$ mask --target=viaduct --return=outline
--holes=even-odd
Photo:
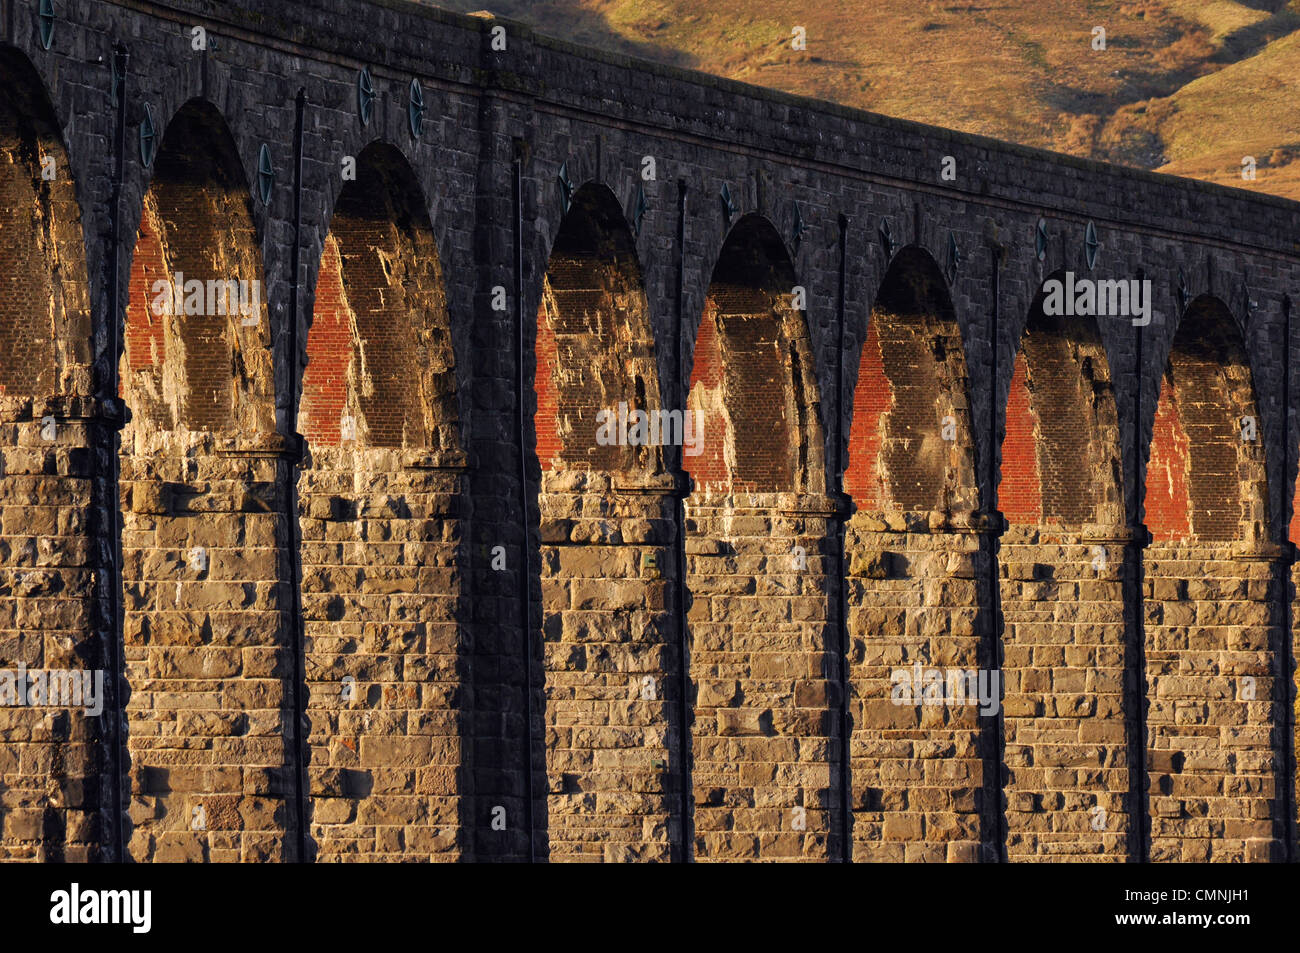
[[[1295,305],[1300,293],[1300,204],[1021,148],[582,49],[489,16],[461,16],[398,0],[0,0],[0,858],[52,861],[712,860],[923,861],[1288,861],[1297,857],[1294,663]],[[1150,316],[1059,314],[1043,297],[1050,280],[1150,282]],[[101,697],[54,698],[60,677],[83,689],[103,677]]]

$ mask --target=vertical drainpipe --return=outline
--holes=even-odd
[[[293,241],[292,247],[287,361],[289,390],[288,428],[291,444],[285,468],[290,574],[290,607],[293,629],[293,684],[291,696],[294,734],[294,777],[293,790],[297,820],[295,834],[298,863],[307,862],[308,793],[305,777],[307,766],[305,701],[305,625],[301,601],[302,566],[297,484],[304,453],[304,441],[297,431],[299,396],[298,382],[300,273],[302,217],[302,187],[304,120],[306,101],[305,90],[301,87],[297,93],[294,141]]]
[[[986,664],[999,673],[1003,671],[1002,644],[1002,617],[998,555],[1001,535],[1006,524],[998,508],[997,465],[998,448],[997,431],[999,392],[999,339],[1000,273],[1003,251],[999,245],[990,244],[991,266],[990,284],[992,301],[989,313],[988,335],[991,348],[990,404],[988,416],[986,483],[988,493],[986,511],[988,522],[984,533],[988,560],[987,569],[990,615],[985,648]],[[999,704],[994,723],[979,732],[985,746],[984,767],[985,817],[992,813],[989,833],[996,839],[993,848],[995,860],[1005,863],[1007,834],[1004,808],[1002,802],[1004,783],[1002,772],[1005,730],[1003,707]]]
[[[1289,862],[1296,860],[1296,814],[1295,787],[1296,753],[1294,741],[1294,654],[1292,637],[1293,609],[1291,598],[1291,578],[1296,559],[1296,547],[1290,536],[1290,522],[1293,517],[1293,500],[1284,493],[1290,471],[1292,438],[1290,426],[1291,328],[1291,299],[1284,295],[1282,302],[1284,339],[1282,353],[1283,465],[1283,493],[1281,543],[1283,554],[1279,567],[1278,595],[1281,625],[1279,663],[1280,673],[1282,770],[1280,803],[1285,814],[1283,827],[1284,843],[1283,859]]]
[[[119,483],[121,421],[115,420],[116,426],[109,443],[113,456],[107,469],[105,509],[111,520],[109,531],[109,602],[110,619],[107,660],[112,690],[109,709],[111,713],[110,772],[112,783],[110,836],[114,862],[125,862],[125,843],[122,796],[126,779],[122,724],[126,714],[122,704],[125,676],[122,667],[121,645],[124,639],[124,625],[121,598],[122,585],[122,530]],[[126,77],[129,64],[129,50],[121,44],[115,44],[113,51],[116,79],[113,94],[116,100],[116,120],[113,173],[110,206],[110,242],[108,286],[109,346],[107,400],[116,405],[113,415],[117,419],[122,413],[119,398],[120,325],[121,209],[123,190],[126,132]]]
[[[1148,854],[1147,818],[1148,782],[1146,767],[1146,667],[1145,662],[1144,551],[1151,542],[1151,536],[1143,521],[1141,467],[1143,407],[1143,358],[1144,328],[1139,324],[1136,329],[1135,362],[1135,391],[1131,454],[1134,500],[1131,523],[1130,544],[1132,556],[1131,603],[1133,607],[1133,643],[1129,648],[1132,660],[1128,674],[1131,681],[1129,747],[1129,804],[1130,818],[1129,861],[1136,863],[1146,862]],[[1137,280],[1144,281],[1145,275],[1140,269]]]
[[[849,659],[850,647],[847,613],[848,609],[846,563],[846,523],[852,512],[852,503],[844,493],[844,366],[846,323],[847,245],[849,219],[842,213],[838,216],[839,236],[839,260],[837,298],[837,356],[835,382],[834,477],[836,541],[835,560],[839,669],[839,728],[842,746],[839,769],[840,773],[842,823],[842,862],[852,863],[852,844],[849,691]]]
[[[675,597],[679,643],[678,738],[678,757],[680,836],[679,861],[685,863],[692,859],[693,834],[690,808],[693,771],[689,767],[690,752],[689,697],[690,686],[686,596],[687,563],[685,549],[685,499],[691,491],[690,479],[684,468],[684,443],[678,455],[679,463],[675,487],[674,516],[676,535]],[[674,330],[674,348],[675,370],[672,379],[677,389],[681,408],[686,414],[689,397],[689,384],[684,371],[683,323],[685,314],[685,228],[688,185],[685,179],[678,179],[677,263],[677,293]]]
[[[525,328],[523,294],[524,288],[523,274],[522,143],[516,141],[512,167],[513,231],[513,264],[515,292],[516,355],[515,404],[516,408],[515,435],[518,458],[520,538],[521,542],[517,593],[522,659],[524,667],[523,687],[524,697],[524,792],[526,807],[528,848],[527,852],[529,863],[535,862],[535,812],[533,782],[532,666],[533,662],[532,641],[530,634],[530,580],[529,509],[526,450],[525,445]]]

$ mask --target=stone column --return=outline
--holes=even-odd
[[[1005,624],[1004,645],[1007,854],[1010,860],[1126,860],[1131,823],[1128,811],[1129,775],[1125,700],[1138,701],[1126,688],[1125,557],[1132,533],[1125,526],[1088,525],[1073,531],[1044,527],[1013,527],[1001,540],[1002,611]]]
[[[843,819],[838,816],[837,764],[843,747],[838,735],[839,656],[830,603],[832,588],[826,574],[835,537],[835,502],[824,495],[785,493],[748,494],[742,491],[718,497],[699,492],[687,501],[687,549],[691,678],[696,692],[692,734],[696,848],[698,860],[825,860],[838,855]]]
[[[254,439],[184,431],[148,433],[141,429],[128,434],[122,460],[125,656],[130,695],[127,705],[131,787],[129,852],[134,859],[150,861],[292,861],[295,725],[292,717],[293,625],[285,545],[288,535],[285,469],[293,463],[284,437],[270,433]]]
[[[545,739],[548,789],[547,816],[551,860],[669,860],[680,838],[679,797],[683,774],[678,720],[681,662],[671,573],[674,565],[674,480],[668,473],[637,480],[595,471],[545,472],[541,497],[541,572],[545,658]]]
[[[314,451],[300,481],[299,515],[302,532],[303,568],[302,581],[309,722],[310,839],[318,860],[458,860],[464,855],[461,799],[470,780],[462,753],[466,655],[461,563],[464,557],[464,521],[468,515],[464,453],[332,448]]]
[[[949,515],[938,512],[855,513],[846,528],[849,586],[851,753],[854,859],[860,861],[979,861],[985,785],[981,703],[970,697],[970,675],[974,672],[976,693],[993,688],[982,660],[982,579],[987,578],[987,552],[981,545],[981,514]],[[949,700],[949,675],[961,675],[964,698]]]
[[[1260,541],[1231,543],[1181,542],[1154,543],[1147,551],[1145,594],[1147,697],[1147,763],[1150,781],[1151,839],[1150,861],[1269,861],[1283,858],[1277,795],[1280,745],[1277,692],[1278,658],[1272,593],[1281,547]]]
[[[69,395],[55,398],[0,397],[0,565],[0,860],[87,861],[109,857],[114,763],[115,680],[108,668],[109,642],[114,636],[110,594],[109,537],[113,525],[104,507],[112,434],[121,424],[100,401]]]

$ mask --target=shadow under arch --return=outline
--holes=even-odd
[[[3,202],[0,219],[7,237],[3,252],[5,293],[0,298],[0,352],[6,356],[0,367],[0,399],[92,393],[90,342],[92,334],[85,246],[80,202],[59,122],[38,72],[22,51],[0,46],[0,75],[5,79],[6,101],[0,112],[0,159],[3,163]]]
[[[1047,313],[1048,289],[1066,278],[1063,270],[1048,276],[1032,302],[1018,341],[1005,408],[998,501],[1009,525],[1001,540],[1000,580],[1005,652],[1004,736],[1006,768],[1007,857],[1012,861],[1056,860],[1069,856],[1123,861],[1136,858],[1135,832],[1144,816],[1137,709],[1141,702],[1126,686],[1136,685],[1140,669],[1129,639],[1130,621],[1126,608],[1134,554],[1125,516],[1122,449],[1113,382],[1096,318]]]
[[[104,506],[96,477],[105,434],[88,402],[95,394],[91,364],[93,333],[81,205],[55,108],[35,67],[23,52],[0,47],[0,77],[6,93],[0,108],[0,395],[0,523],[0,668],[5,730],[0,750],[0,860],[87,861],[111,855],[113,756],[106,751],[114,733],[106,727],[115,714],[106,703],[103,718],[91,718],[55,687],[76,685],[80,699],[83,674],[105,670],[111,627],[99,628],[111,615],[97,580],[104,548],[91,535]],[[33,704],[53,706],[47,710],[19,705],[20,666],[26,666]]]
[[[342,417],[351,417],[361,440],[366,446],[460,452],[459,407],[442,268],[424,195],[406,157],[393,145],[376,140],[357,155],[356,178],[344,183],[335,203],[316,276],[315,299],[325,298],[315,306],[307,340],[308,366],[304,372],[300,429],[314,444],[335,445],[342,441]],[[317,318],[331,321],[326,327],[316,328]]]
[[[875,297],[858,363],[845,485],[858,508],[845,527],[850,645],[849,671],[855,859],[870,861],[937,860],[970,862],[997,855],[1000,811],[997,665],[990,644],[992,540],[981,532],[968,378],[961,330],[946,279],[928,249],[910,244],[893,256]]]
[[[124,639],[131,696],[126,705],[132,810],[128,853],[133,860],[260,861],[294,859],[293,753],[291,596],[282,561],[288,521],[286,443],[275,427],[274,376],[261,247],[247,180],[230,129],[211,102],[192,98],[170,119],[154,161],[131,257],[119,393],[132,414],[120,437]]]
[[[125,318],[121,391],[135,418],[145,417],[154,428],[227,433],[274,433],[274,391],[260,238],[253,214],[251,196],[234,140],[221,112],[207,100],[191,99],[176,112],[166,127],[153,166],[131,259],[130,297]]]
[[[1207,294],[1188,302],[1175,334],[1161,385],[1147,467],[1146,492],[1143,503],[1146,522],[1157,541],[1189,539],[1218,542],[1266,540],[1268,531],[1268,500],[1262,429],[1259,424],[1254,384],[1242,334],[1233,313],[1221,299]]]
[[[713,268],[695,344],[687,407],[702,438],[698,454],[685,456],[684,466],[696,485],[686,504],[687,584],[689,588],[690,674],[694,689],[692,735],[696,857],[701,860],[834,858],[841,855],[843,831],[841,773],[833,769],[844,748],[837,715],[840,660],[833,617],[835,589],[825,570],[833,541],[835,508],[826,493],[825,446],[810,329],[792,294],[799,283],[788,251],[770,221],[752,213],[739,219],[728,234]]]
[[[334,206],[316,278],[313,316],[307,337],[299,425],[309,448],[297,475],[307,689],[309,849],[313,859],[369,861],[411,857],[453,861],[469,855],[472,828],[468,747],[469,645],[464,628],[468,609],[459,566],[466,563],[466,461],[460,440],[454,352],[441,265],[422,192],[404,156],[391,145],[373,142],[357,156],[356,178],[345,183]]]
[[[548,860],[671,860],[677,856],[682,821],[677,794],[684,775],[678,760],[680,746],[677,613],[667,571],[673,560],[673,477],[665,468],[666,449],[682,440],[682,414],[663,410],[650,311],[632,232],[611,190],[591,181],[576,189],[551,246],[542,283],[532,348],[535,370],[531,426],[534,448],[539,562],[532,604],[533,624],[541,631],[542,659],[531,658],[534,705],[543,735],[533,737],[534,802],[535,850]]]
[[[1278,672],[1282,634],[1275,614],[1279,559],[1270,542],[1265,448],[1252,374],[1240,325],[1226,304],[1213,295],[1201,295],[1188,303],[1174,335],[1156,406],[1145,480],[1144,516],[1154,539],[1146,554],[1147,764],[1151,776],[1150,857],[1152,861],[1253,861],[1284,858],[1280,726],[1284,723]]]
[[[772,222],[755,212],[742,216],[730,229],[714,264],[692,359],[689,401],[703,435],[698,454],[686,453],[685,466],[699,488],[714,488],[720,492],[822,493],[826,491],[822,413],[808,326],[803,311],[793,308],[792,295],[798,281],[790,254]],[[741,412],[758,417],[775,429],[766,432],[739,419]]]
[[[535,426],[537,462],[543,472],[570,470],[636,472],[647,476],[664,472],[663,440],[651,440],[651,433],[632,432],[639,420],[623,425],[601,411],[619,412],[618,402],[628,402],[628,412],[639,409],[651,415],[661,408],[654,343],[640,265],[631,231],[612,192],[603,184],[589,183],[576,190],[550,250],[538,312],[534,353],[537,362]]]
[[[1006,410],[1000,473],[999,508],[1012,526],[1052,525],[1078,531],[1091,523],[1116,528],[1124,525],[1122,456],[1114,390],[1107,355],[1094,317],[1050,315],[1043,308],[1048,293],[1041,287],[1032,302],[1018,342]],[[1064,270],[1048,276],[1044,283],[1064,280]]]
[[[863,511],[968,513],[978,506],[966,367],[960,330],[945,279],[930,253],[920,246],[905,246],[893,258],[876,295],[859,364],[845,486]]]

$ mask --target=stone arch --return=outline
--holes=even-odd
[[[1115,396],[1105,349],[1094,318],[1046,314],[1043,305],[1046,295],[1041,289],[1032,304],[1016,352],[1006,414],[1006,432],[1003,439],[999,508],[1012,526],[1056,526],[1077,531],[1093,523],[1114,527],[1124,524],[1122,461]],[[1063,280],[1063,273],[1057,273],[1046,280]]]
[[[1162,380],[1147,468],[1144,506],[1148,528],[1157,541],[1187,540],[1214,543],[1267,539],[1268,506],[1264,443],[1251,372],[1242,335],[1230,310],[1222,301],[1206,293],[1190,302],[1178,327]],[[1242,439],[1246,418],[1252,419],[1255,440]]]
[[[534,417],[538,460],[543,472],[568,471],[662,473],[662,445],[632,442],[635,420],[622,428],[618,419],[619,401],[649,414],[660,409],[658,377],[647,303],[633,237],[613,194],[605,186],[592,183],[576,190],[551,248],[538,311],[535,342],[537,410]],[[628,439],[618,440],[625,429]]]
[[[460,449],[455,393],[454,360],[441,267],[424,197],[406,160],[394,146],[373,142],[357,158],[356,179],[345,183],[333,212],[318,271],[313,319],[307,341],[308,365],[303,375],[299,429],[314,447],[332,447],[351,442],[364,447],[456,452]]]
[[[786,247],[769,221],[752,213],[738,220],[726,238],[712,271],[695,348],[688,405],[702,439],[698,454],[684,457],[696,485],[686,507],[687,582],[690,592],[690,670],[696,693],[692,735],[696,857],[702,860],[827,858],[839,852],[838,784],[829,753],[840,742],[833,698],[838,672],[824,555],[830,551],[834,509],[825,493],[822,418],[807,321],[791,297],[799,283]]]
[[[678,661],[671,590],[666,579],[672,553],[672,482],[664,467],[664,445],[679,439],[681,416],[662,413],[654,337],[632,233],[613,194],[602,184],[589,183],[576,190],[550,250],[537,313],[534,429],[540,474],[541,593],[547,786],[546,813],[550,860],[670,860],[678,822],[669,776],[679,772],[674,741]]]
[[[125,661],[131,692],[126,707],[132,805],[128,852],[136,860],[256,861],[290,859],[291,744],[291,607],[282,550],[287,531],[285,442],[275,431],[274,382],[262,258],[250,192],[236,146],[222,114],[208,101],[194,99],[182,106],[167,125],[152,166],[133,251],[120,368],[120,392],[130,415],[120,446]]]
[[[60,679],[105,670],[101,622],[110,615],[98,578],[103,550],[88,538],[102,511],[99,456],[103,434],[92,403],[90,297],[80,204],[59,121],[39,75],[21,51],[0,48],[0,77],[5,93],[0,108],[0,486],[0,670],[7,671],[10,691],[20,665],[27,667],[33,686],[54,684],[44,672]],[[11,697],[0,715],[0,860],[85,861],[101,857],[108,786],[100,771],[107,758],[101,746],[103,729],[113,715],[92,719],[74,706],[16,707]]]
[[[0,50],[0,73],[9,95],[0,111],[0,186],[3,190],[0,225],[7,237],[3,250],[3,285],[0,296],[0,351],[6,358],[0,369],[0,398],[26,398],[91,393],[89,377],[91,323],[81,210],[57,118],[35,70],[23,54],[13,49]]]
[[[132,260],[120,389],[131,408],[137,430],[146,422],[152,430],[222,433],[274,431],[273,381],[259,236],[254,223],[249,190],[232,136],[220,112],[205,100],[189,100],[167,126],[152,169],[152,178],[145,196]]]
[[[1273,558],[1268,538],[1268,492],[1263,431],[1242,331],[1230,309],[1219,299],[1205,293],[1188,303],[1175,332],[1159,391],[1146,472],[1144,514],[1153,539],[1145,561],[1147,737],[1146,763],[1150,774],[1150,859],[1154,861],[1261,860],[1281,857],[1273,799],[1279,771],[1274,671]]]
[[[976,508],[973,447],[967,392],[967,376],[960,330],[942,271],[927,250],[919,246],[906,246],[895,255],[877,293],[859,361],[859,377],[855,393],[845,488],[862,511],[903,513],[932,511],[967,512]]]
[[[1128,750],[1125,720],[1126,638],[1123,572],[1127,549],[1121,445],[1115,395],[1105,348],[1095,318],[1049,314],[1043,309],[1047,293],[1041,288],[1030,308],[1015,355],[1005,413],[999,505],[1008,522],[1000,557],[1004,652],[1007,855],[1010,860],[1048,860],[1071,856],[1125,861],[1128,856]],[[1048,277],[1043,287],[1066,279],[1060,271]]]
[[[441,266],[424,196],[405,158],[392,146],[376,142],[357,156],[356,179],[345,183],[334,208],[317,275],[299,421],[308,449],[299,475],[298,515],[302,544],[302,605],[306,652],[310,752],[308,770],[311,845],[321,860],[458,859],[465,851],[461,699],[463,695],[462,597],[458,559],[464,534],[465,461],[459,438],[454,355]]]
[[[927,248],[909,244],[894,256],[876,293],[858,363],[845,485],[857,508],[845,529],[850,644],[849,673],[855,858],[863,860],[976,860],[982,835],[984,757],[977,702],[922,703],[925,677],[981,672],[979,610],[986,557],[972,519],[979,504],[966,363],[959,321],[943,273]]]
[[[816,384],[808,329],[803,313],[792,306],[793,290],[798,284],[790,254],[772,224],[757,213],[741,217],[728,234],[713,270],[695,345],[688,403],[704,435],[699,454],[685,454],[685,466],[699,488],[721,492],[790,493],[825,492],[821,406]]]

